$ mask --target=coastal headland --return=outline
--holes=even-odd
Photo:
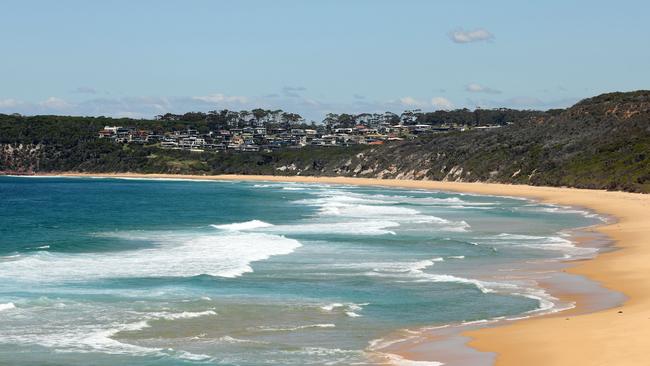
[[[248,180],[359,185],[438,190],[502,196],[523,197],[546,203],[583,207],[614,218],[614,222],[598,226],[595,230],[608,236],[614,242],[616,250],[601,254],[594,259],[574,262],[567,272],[588,277],[609,289],[621,292],[626,296],[626,301],[619,306],[598,312],[580,314],[580,306],[569,313],[562,312],[547,316],[526,319],[499,326],[482,328],[464,333],[471,338],[469,345],[481,351],[496,353],[496,365],[647,365],[647,351],[650,347],[650,196],[642,194],[596,190],[499,184],[333,177],[226,175],[203,176],[197,175],[139,174],[126,173],[106,174],[61,173],[58,176],[94,176],[122,178],[193,179],[212,180]],[[436,360],[435,355],[431,355],[431,360]],[[406,349],[404,356],[408,358]]]

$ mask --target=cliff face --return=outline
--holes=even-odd
[[[0,150],[0,170],[27,171],[54,171],[121,172],[211,174],[229,173],[287,175],[315,175],[459,181],[477,181],[624,190],[650,193],[650,90],[628,93],[611,93],[584,100],[569,109],[556,111],[500,128],[441,134],[411,141],[380,146],[357,146],[349,148],[308,148],[267,153],[194,153],[183,151],[162,150],[154,146],[122,146],[90,138],[92,129],[83,124],[84,138],[79,141],[36,143],[33,135],[30,141],[0,141],[5,143]]]
[[[30,174],[39,171],[39,162],[41,155],[41,145],[25,144],[0,144],[0,172],[23,174]]]

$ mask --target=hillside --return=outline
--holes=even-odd
[[[492,130],[438,136],[422,143],[388,146],[380,151],[369,152],[362,160],[362,170],[371,170],[370,174],[383,177],[443,180],[486,181],[586,188],[602,188],[632,191],[650,192],[650,90],[628,93],[611,93],[584,100],[556,115],[551,115],[521,125]]]
[[[95,138],[97,131],[107,124],[127,123],[120,119],[43,116],[28,117],[0,116],[0,171],[32,173],[65,171],[209,174],[233,173],[285,175],[339,175],[365,177],[464,181],[479,181],[624,190],[638,192],[650,192],[650,90],[624,93],[610,93],[586,99],[567,109],[535,114],[535,118],[526,118],[500,128],[438,134],[411,141],[395,142],[380,146],[318,147],[262,153],[196,152],[167,150],[151,145],[120,145]],[[133,125],[146,125],[161,121],[127,121]]]

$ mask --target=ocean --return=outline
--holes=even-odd
[[[392,188],[268,182],[163,180],[157,179],[33,177],[0,177],[0,365],[376,365],[399,360],[381,347],[387,336],[401,330],[415,335],[421,327],[464,324],[529,316],[572,306],[553,298],[529,277],[508,275],[513,268],[593,256],[598,249],[574,245],[570,238],[573,229],[598,224],[604,219],[588,211],[512,198]]]

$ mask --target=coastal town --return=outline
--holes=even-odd
[[[455,131],[464,131],[471,128],[488,129],[501,127],[501,125],[470,126],[466,124],[453,122],[438,124],[419,123],[423,115],[420,110],[406,111],[400,115],[391,112],[381,113],[365,113],[356,115],[340,114],[328,114],[320,125],[314,122],[308,123],[299,115],[278,110],[273,111],[257,109],[250,112],[246,111],[237,112],[228,110],[205,113],[192,112],[182,115],[168,114],[156,116],[156,120],[162,122],[178,122],[174,128],[161,128],[152,129],[118,126],[106,126],[98,133],[98,137],[124,144],[158,144],[162,148],[195,151],[199,152],[210,151],[268,152],[284,148],[296,149],[308,146],[339,147],[362,144],[369,145],[380,145],[394,141],[411,140],[425,135]]]

